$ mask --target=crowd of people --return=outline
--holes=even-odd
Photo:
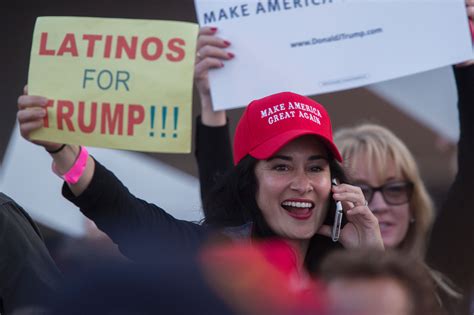
[[[91,155],[84,146],[31,140],[30,133],[42,127],[48,96],[28,95],[27,87],[18,100],[18,119],[22,136],[51,154],[54,172],[65,180],[61,193],[113,240],[127,259],[96,266],[95,270],[65,279],[49,255],[36,225],[22,208],[6,196],[0,195],[1,256],[0,265],[0,314],[83,314],[189,313],[203,314],[469,314],[474,295],[474,263],[471,201],[474,195],[469,192],[474,172],[471,161],[474,132],[474,61],[453,66],[457,86],[460,133],[458,148],[458,172],[447,199],[437,215],[412,153],[392,131],[380,125],[363,124],[333,132],[331,120],[324,106],[312,98],[290,92],[281,92],[251,101],[239,121],[231,144],[226,112],[213,112],[208,75],[236,57],[230,50],[230,41],[219,37],[217,27],[201,27],[198,39],[195,69],[195,86],[200,97],[201,115],[197,122],[195,154],[199,171],[204,219],[199,223],[175,219],[162,208],[134,196],[114,174]],[[261,117],[261,112],[276,105],[284,112],[298,110],[312,113],[318,119],[307,119],[305,115],[288,115],[287,119],[271,124]],[[337,240],[334,236],[335,216],[339,210],[344,214]],[[468,18],[474,19],[474,0],[466,0]],[[296,103],[305,105],[297,109],[292,108]]]

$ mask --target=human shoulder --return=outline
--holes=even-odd
[[[5,193],[0,192],[0,205],[2,206],[7,203],[12,203],[16,204],[15,203],[11,198],[4,194]]]
[[[19,230],[30,229],[30,227],[33,229],[34,233],[38,235],[42,240],[42,236],[39,229],[30,216],[21,206],[10,197],[1,192],[0,193],[0,223],[3,225],[4,229],[6,224],[10,229]]]
[[[16,212],[23,212],[20,205],[13,200],[13,199],[1,192],[0,193],[0,214],[1,216],[5,216],[7,212],[11,212],[12,210]]]

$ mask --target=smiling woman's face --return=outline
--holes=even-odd
[[[276,234],[287,239],[298,240],[306,240],[311,238],[323,223],[328,208],[331,188],[331,174],[328,159],[328,154],[324,145],[315,136],[303,136],[289,143],[268,160],[261,160],[257,162],[255,169],[257,181],[257,203],[267,223]]]

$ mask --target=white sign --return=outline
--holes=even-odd
[[[210,72],[211,93],[215,109],[227,109],[246,106],[251,100],[282,91],[291,91],[306,95],[318,94],[357,87],[445,66],[474,58],[464,0],[260,0],[195,0],[198,19],[201,26],[218,26],[217,35],[231,42],[229,50],[237,56],[222,68]]]

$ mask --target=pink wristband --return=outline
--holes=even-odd
[[[70,184],[76,184],[79,180],[83,173],[85,169],[87,161],[89,155],[87,150],[84,146],[80,146],[80,151],[72,167],[64,174],[60,174],[57,170],[53,161],[52,168],[53,172]]]

